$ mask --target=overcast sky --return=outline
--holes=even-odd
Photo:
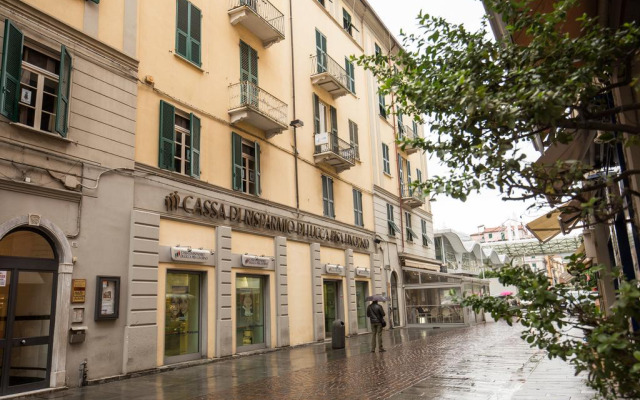
[[[507,202],[502,201],[498,192],[494,191],[484,190],[481,195],[471,195],[467,201],[463,202],[444,197],[438,197],[432,204],[434,224],[434,229],[453,229],[460,232],[473,233],[477,231],[479,225],[490,227],[498,226],[508,219],[520,220],[525,223],[543,214],[544,211],[526,210],[531,203],[515,202],[511,201]],[[444,18],[451,22],[464,24],[467,29],[474,31],[481,28],[481,21],[484,11],[481,1],[477,0],[367,0],[395,36],[399,38],[400,29],[406,32],[417,32],[416,23],[416,17],[421,9],[426,13]],[[429,175],[444,174],[444,169],[438,165],[438,160],[433,156],[428,159]]]

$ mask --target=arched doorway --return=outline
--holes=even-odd
[[[18,228],[11,231],[0,240],[0,395],[12,394],[49,387],[51,371],[58,273],[58,256],[52,241],[38,230],[29,228]]]
[[[397,274],[394,270],[391,274],[391,278],[390,282],[391,288],[391,308],[393,326],[395,327],[400,326],[398,296]]]

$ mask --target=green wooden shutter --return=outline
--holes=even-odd
[[[4,39],[1,70],[0,77],[0,113],[11,120],[18,121],[18,106],[20,81],[24,35],[9,19],[5,19]]]
[[[254,195],[260,196],[261,194],[261,179],[260,156],[260,146],[257,140],[254,144],[255,154],[255,191]]]
[[[326,57],[327,48],[326,37],[316,29],[316,40],[317,62],[317,73],[321,73],[327,71],[327,55]]]
[[[314,129],[316,134],[319,133],[320,129],[320,123],[319,104],[319,100],[318,96],[314,93],[313,96],[313,100],[314,120]]]
[[[330,106],[331,128],[331,148],[334,153],[339,154],[339,145],[337,125],[337,110],[332,106]]]
[[[201,128],[201,120],[192,113],[190,115],[190,130],[191,128],[190,137],[191,141],[190,146],[192,155],[191,156],[191,162],[190,166],[191,168],[190,175],[195,178],[200,178],[200,150]]]
[[[160,103],[159,140],[159,168],[175,171],[175,165],[174,161],[175,155],[175,107],[167,102],[161,100]]]
[[[100,0],[89,0],[91,1],[95,3],[95,4],[99,4]]]
[[[240,40],[240,81],[249,81],[250,70],[249,53],[249,46],[244,42]]]
[[[407,160],[407,183],[409,187],[409,192],[411,196],[413,193],[413,188],[410,186],[412,181],[411,174],[411,164],[409,160]]]
[[[232,132],[232,184],[233,190],[242,190],[242,175],[243,171],[242,150],[242,137],[234,132]]]
[[[334,219],[335,215],[334,199],[333,190],[333,181],[331,178],[327,178],[328,195],[329,211],[329,216],[333,217]]]
[[[176,23],[176,53],[189,60],[188,54],[189,42],[189,2],[186,0],[177,0]]]
[[[189,3],[189,37],[190,41],[189,50],[189,59],[195,64],[199,66],[201,65],[201,11],[196,7],[193,4]]]
[[[68,130],[69,99],[70,89],[70,79],[72,67],[72,59],[63,44],[61,50],[61,56],[60,73],[58,85],[57,112],[56,114],[55,129],[62,137],[66,137]]]
[[[322,186],[323,206],[323,215],[326,216],[330,216],[329,212],[328,191],[328,178],[325,176],[323,174],[321,178],[322,182]]]

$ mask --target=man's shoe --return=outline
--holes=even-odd
[[[386,352],[386,350],[384,349],[380,349],[379,352]]]

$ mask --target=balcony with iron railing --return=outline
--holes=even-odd
[[[279,133],[288,128],[287,120],[288,112],[288,105],[274,96],[252,83],[247,81],[242,81],[229,87],[230,101],[229,114],[231,118],[231,123],[243,122],[265,131],[267,138]]]
[[[349,143],[339,138],[337,134],[325,133],[316,134],[316,142],[314,154],[314,160],[316,164],[321,165],[334,167],[338,173],[351,168],[355,165],[356,155],[356,148]]]
[[[265,48],[284,39],[285,37],[285,21],[283,13],[267,0],[230,0],[230,6],[228,12],[231,24],[235,25],[239,24],[243,26],[251,32],[262,41]]]
[[[354,94],[349,88],[349,78],[345,69],[337,62],[327,54],[322,51],[317,54],[311,56],[311,64],[312,69],[311,76],[311,80],[312,84],[319,86],[330,94],[334,99],[345,95],[349,93]]]
[[[401,184],[401,193],[402,201],[403,205],[410,208],[414,208],[422,206],[424,203],[425,196],[422,191],[413,187],[409,185]]]
[[[413,131],[413,129],[406,125],[398,124],[398,141],[411,140],[418,139],[419,137],[418,133]],[[404,146],[403,150],[409,155],[415,153],[420,149],[412,143],[408,141]]]

